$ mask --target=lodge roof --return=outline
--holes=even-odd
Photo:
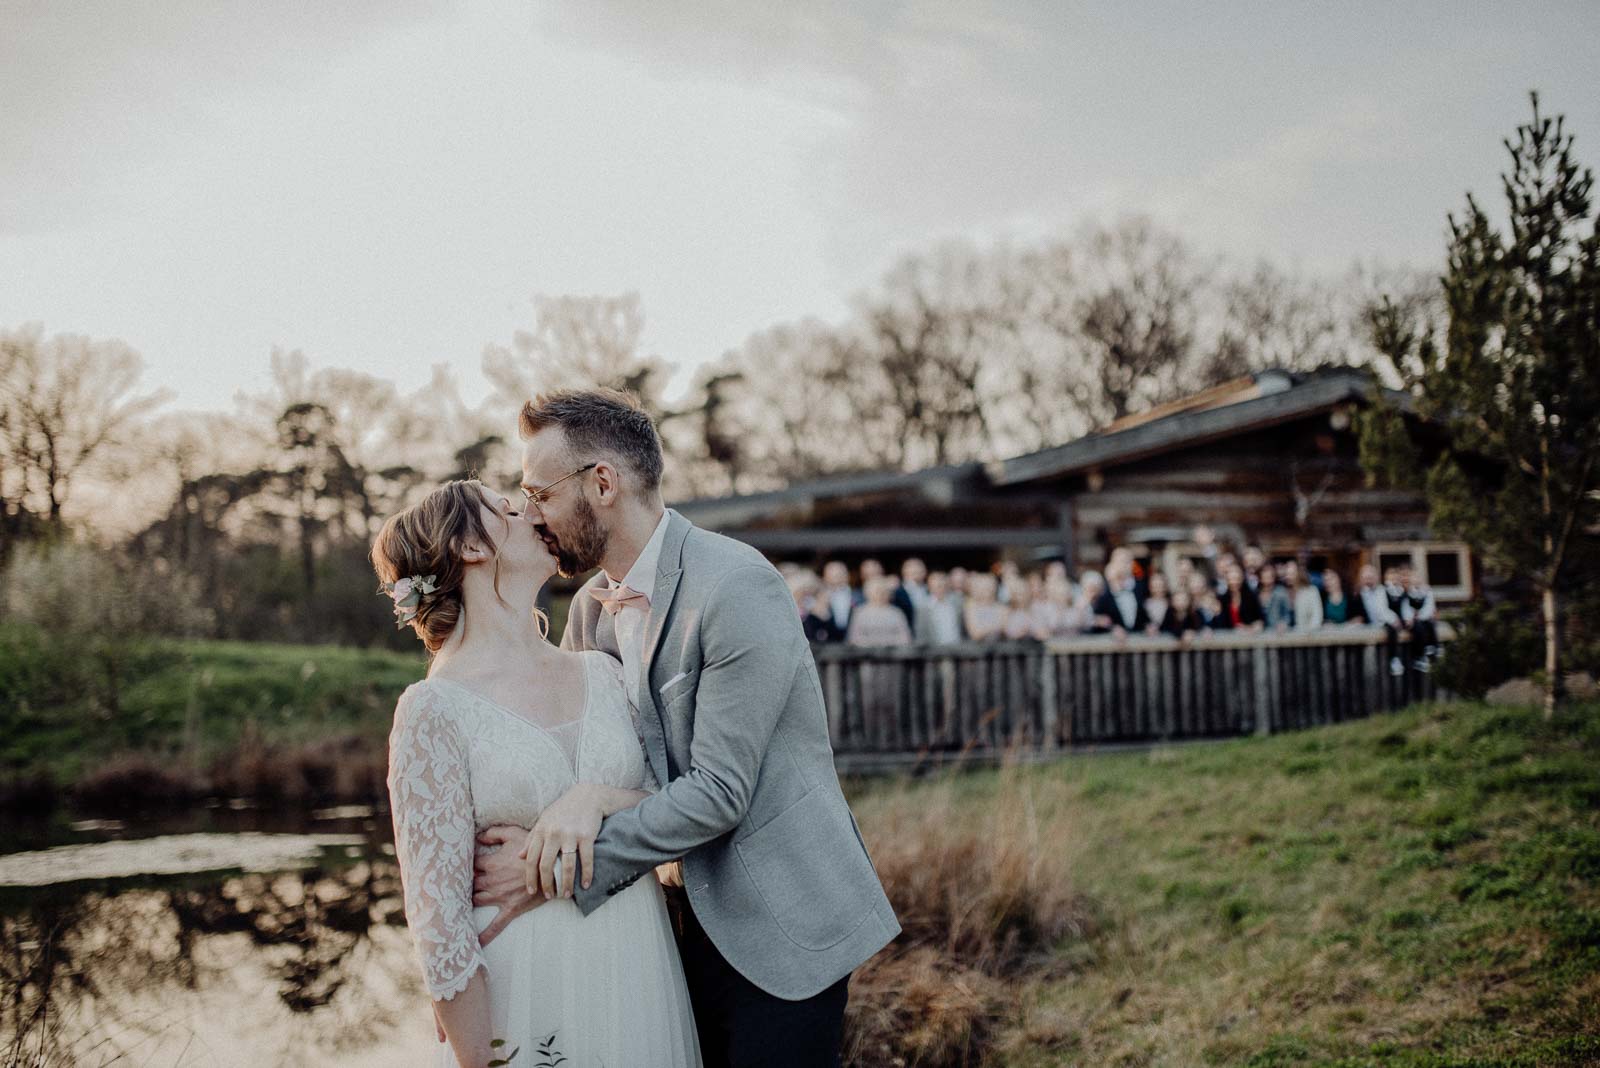
[[[779,508],[813,500],[908,490],[939,496],[964,483],[1009,487],[1121,464],[1303,418],[1350,401],[1369,401],[1379,387],[1367,371],[1351,367],[1332,367],[1302,374],[1273,369],[1244,376],[1128,417],[1062,445],[986,464],[976,462],[905,472],[875,472],[840,475],[794,483],[784,489],[744,495],[695,499],[674,504],[697,522],[733,526]],[[1386,398],[1410,410],[1408,395],[1383,388]]]
[[[907,490],[938,493],[969,481],[986,482],[983,464],[975,462],[931,468],[908,472],[871,472],[844,474],[793,483],[782,489],[742,495],[693,499],[673,504],[676,509],[702,524],[736,524],[775,509],[811,500],[876,494]]]
[[[1367,371],[1349,367],[1336,367],[1299,375],[1277,370],[1259,372],[1123,420],[1059,446],[992,463],[986,467],[991,483],[997,486],[1007,486],[1129,462],[1306,417],[1349,401],[1369,401],[1377,387]],[[1384,390],[1395,402],[1405,404],[1407,397],[1396,391]]]

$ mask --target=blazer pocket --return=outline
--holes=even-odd
[[[698,672],[680,672],[661,686],[657,692],[658,698],[663,708],[685,694],[692,692],[698,679]]]
[[[778,927],[796,946],[813,951],[827,950],[853,934],[872,912],[874,897],[868,890],[876,885],[876,875],[859,841],[845,802],[824,787],[816,787],[734,846],[743,865]]]

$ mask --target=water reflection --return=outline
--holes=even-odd
[[[351,849],[356,857],[367,840],[359,835],[296,835],[249,832],[231,834],[183,834],[133,840],[120,840],[61,846],[0,856],[0,887],[38,887],[60,883],[184,874],[235,869],[248,872],[271,872],[315,865],[325,848],[336,847]]]
[[[432,1022],[403,920],[398,870],[376,821],[365,819],[353,839],[347,837],[300,870],[195,874],[0,889],[0,1063],[23,1065],[397,1065],[430,1063],[433,1053]]]

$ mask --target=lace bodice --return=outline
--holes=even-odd
[[[631,789],[652,788],[625,692],[619,663],[601,651],[585,652],[585,700],[579,715],[562,727],[546,729],[452,681],[426,679],[407,688],[398,702],[389,743],[388,786],[408,924],[416,941],[431,996],[448,999],[463,990],[483,962],[472,914],[471,891],[476,833],[495,824],[532,825],[544,809],[578,781]]]

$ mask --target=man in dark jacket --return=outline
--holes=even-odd
[[[1130,632],[1138,633],[1144,630],[1149,620],[1130,570],[1120,561],[1114,561],[1107,569],[1105,590],[1094,601],[1091,608],[1094,617],[1090,633],[1112,633],[1120,637]]]

